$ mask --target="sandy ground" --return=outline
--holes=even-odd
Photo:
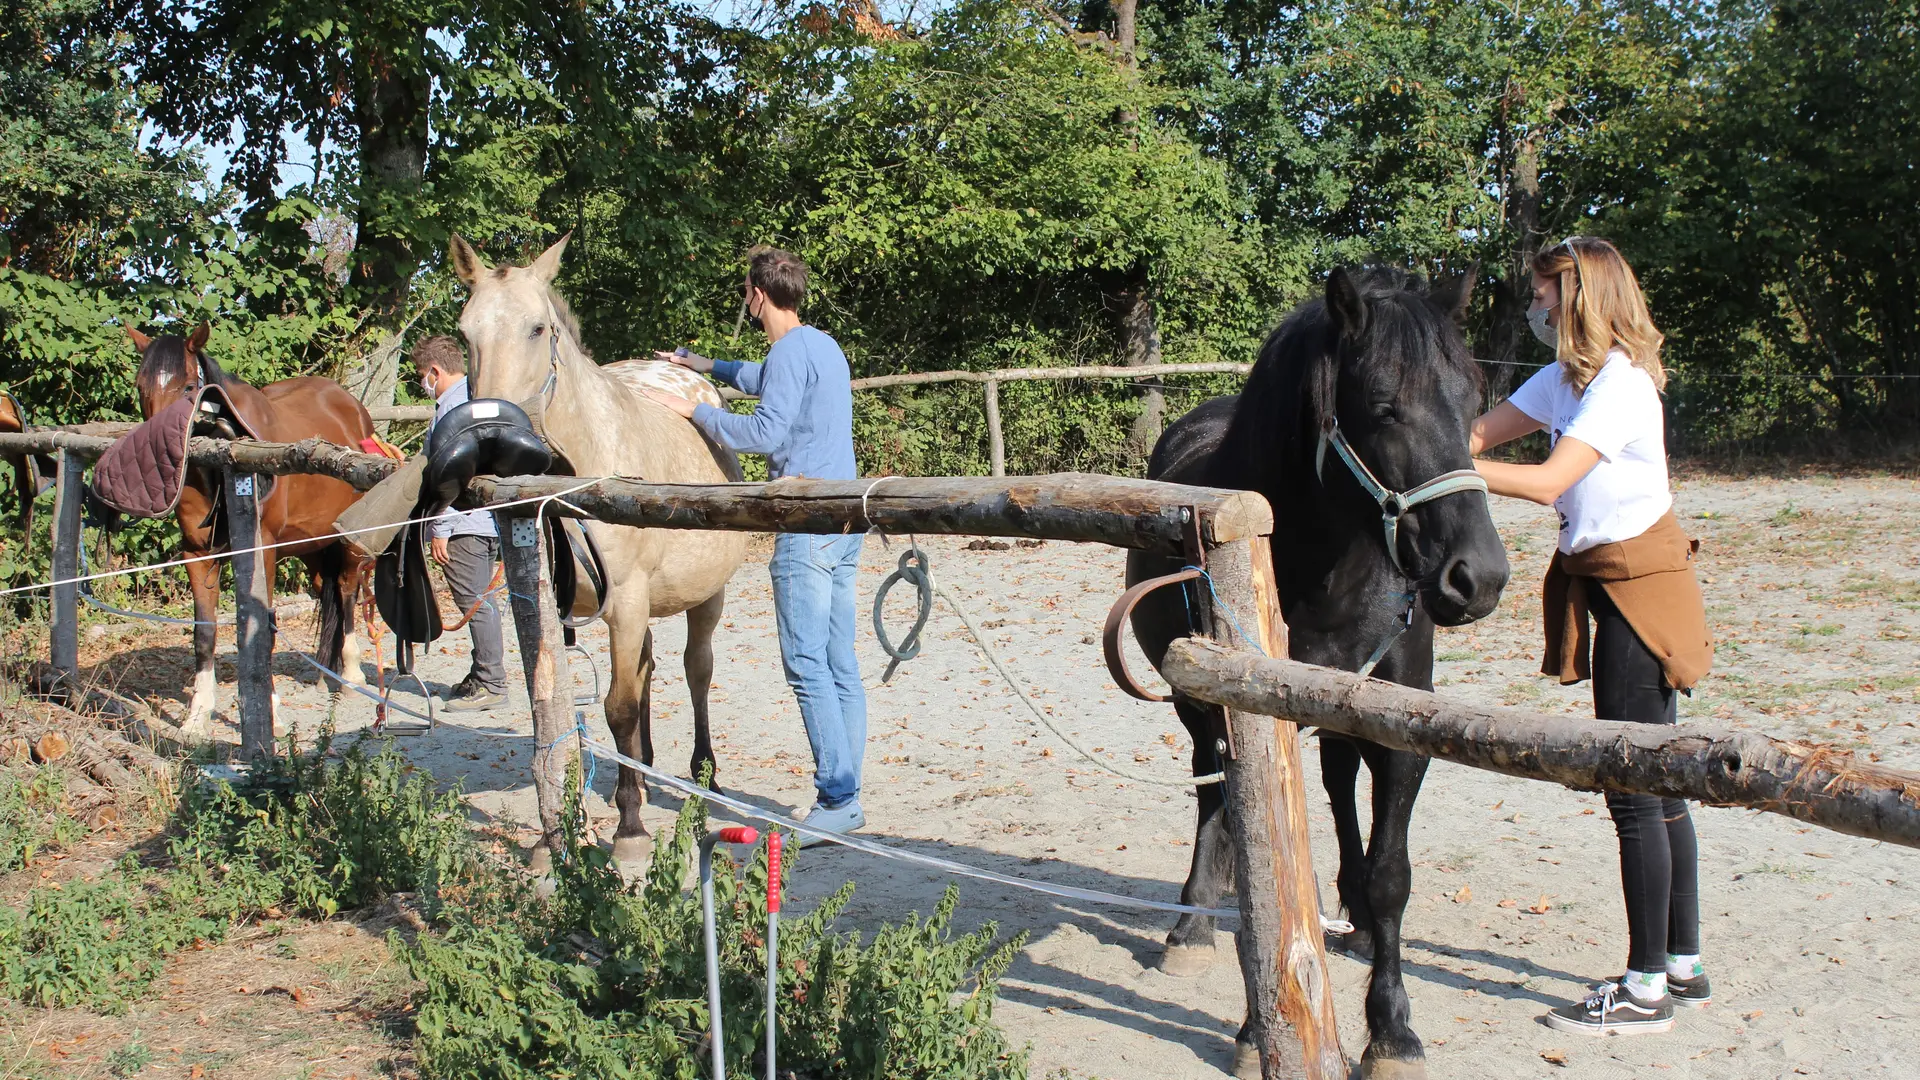
[[[1920,957],[1920,855],[1744,811],[1698,809],[1706,954],[1717,1001],[1662,1037],[1592,1040],[1545,1029],[1540,1014],[1623,967],[1625,940],[1612,829],[1599,797],[1436,762],[1414,820],[1415,895],[1405,919],[1407,983],[1434,1077],[1633,1076],[1650,1067],[1674,1077],[1911,1076],[1920,1039],[1911,972]],[[1701,569],[1720,647],[1718,667],[1681,712],[1778,735],[1870,748],[1889,764],[1920,768],[1920,548],[1920,492],[1910,480],[1683,481],[1677,511],[1703,541]],[[864,801],[872,834],[906,847],[1005,872],[1142,897],[1175,900],[1191,854],[1191,793],[1125,781],[1088,764],[1030,720],[944,607],[930,625],[926,653],[879,687],[884,659],[863,621],[859,653],[873,689]],[[999,1018],[1014,1041],[1031,1043],[1035,1077],[1220,1077],[1244,1006],[1227,936],[1219,965],[1201,979],[1174,979],[1151,969],[1170,919],[1151,913],[1055,902],[1037,894],[966,881],[959,920],[1029,934],[1030,944],[1007,978]],[[1178,775],[1188,743],[1170,708],[1130,701],[1109,684],[1096,646],[1099,621],[1121,588],[1122,554],[1106,548],[1055,543],[996,552],[941,539],[926,544],[941,579],[961,594],[1042,704],[1111,760]],[[811,803],[811,762],[797,710],[781,678],[764,564],[751,560],[732,582],[713,703],[721,782],[731,791],[787,813]],[[1501,499],[1495,512],[1514,562],[1515,584],[1494,617],[1440,636],[1438,681],[1448,695],[1573,713],[1590,709],[1587,687],[1562,688],[1536,674],[1539,579],[1554,536],[1548,512]],[[531,821],[530,732],[511,634],[512,708],[446,717],[437,732],[399,745],[439,777],[462,780],[477,813],[496,820]],[[794,886],[803,905],[852,878],[859,887],[846,924],[866,927],[932,906],[947,881],[935,874],[830,848],[801,856]],[[87,642],[104,681],[167,686],[183,702],[192,667],[184,633],[113,633]],[[662,767],[684,769],[690,745],[684,683],[677,672],[684,622],[661,625],[655,735]],[[1346,1051],[1356,1060],[1365,1044],[1363,964],[1331,957]],[[295,658],[277,662],[286,714],[306,733],[326,718],[327,700]],[[422,660],[430,684],[453,683],[468,669],[464,634]],[[1317,781],[1311,794],[1319,877],[1330,883],[1335,863],[1330,823]],[[861,580],[863,604],[898,555],[869,542]],[[350,696],[337,709],[343,730],[367,724],[373,705]],[[222,632],[222,709],[231,709],[231,644]],[[649,821],[664,828],[678,800],[656,794]],[[310,645],[312,619],[287,621],[289,643]],[[603,629],[583,635],[606,679]],[[611,795],[611,770],[599,769],[597,792]],[[906,589],[889,624],[905,626]]]

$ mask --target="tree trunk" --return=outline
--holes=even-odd
[[[1122,366],[1141,367],[1161,364],[1161,338],[1158,330],[1154,296],[1146,264],[1138,264],[1126,273],[1113,297],[1118,323],[1118,345]],[[1143,461],[1149,456],[1163,429],[1165,412],[1163,384],[1156,379],[1146,378],[1134,381],[1143,407],[1130,428],[1127,445],[1130,455]],[[1112,8],[1115,19],[1115,45],[1119,60],[1129,73],[1137,75],[1137,0],[1114,0]],[[1118,118],[1122,126],[1132,131],[1139,119],[1130,108],[1122,111]]]
[[[1116,295],[1121,363],[1127,367],[1151,367],[1162,363],[1161,339],[1158,329],[1153,293],[1142,266],[1130,274]],[[1164,386],[1157,378],[1147,377],[1134,382],[1141,397],[1141,410],[1131,427],[1128,440],[1128,452],[1143,460],[1150,454],[1162,431],[1165,414]]]
[[[1524,315],[1531,304],[1531,257],[1540,244],[1539,227],[1540,194],[1538,146],[1534,136],[1529,134],[1514,147],[1514,161],[1506,197],[1506,225],[1514,243],[1505,273],[1494,290],[1488,354],[1487,405],[1488,409],[1505,399],[1523,372],[1515,365],[1532,361],[1525,345],[1531,338]]]
[[[409,287],[420,262],[405,222],[423,181],[428,147],[429,79],[424,71],[403,68],[404,62],[375,47],[356,59],[359,80],[354,105],[358,138],[359,187],[356,210],[357,238],[352,264],[352,285],[370,309],[379,344],[346,374],[343,382],[368,406],[392,406],[398,379],[398,357]],[[422,57],[427,49],[423,30],[410,52],[410,58]]]

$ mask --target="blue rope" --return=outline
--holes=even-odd
[[[583,790],[593,789],[596,774],[597,756],[591,753],[584,752],[587,741],[592,737],[585,725],[583,710],[576,710],[576,725],[542,748],[547,752],[551,752],[567,739],[578,735],[581,741],[582,756],[586,758],[583,779]]]
[[[1224,613],[1241,640],[1248,644],[1263,656],[1267,656],[1261,641],[1245,632],[1238,622],[1231,607],[1225,603],[1218,593],[1210,574],[1203,568],[1192,565],[1187,565],[1181,569],[1196,572],[1206,584],[1213,600],[1215,609]]]

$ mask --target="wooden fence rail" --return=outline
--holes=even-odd
[[[889,533],[1044,538],[1180,553],[1191,515],[1197,515],[1201,540],[1218,545],[1266,534],[1273,528],[1270,508],[1258,494],[1090,474],[1059,474],[1007,479],[957,477],[864,479],[837,481],[801,479],[739,484],[657,484],[607,477],[575,492],[582,477],[477,478],[459,505],[466,507],[568,494],[548,505],[554,513],[579,517],[573,507],[604,522],[642,527],[831,533],[876,526]],[[288,444],[195,437],[188,444],[188,460],[203,468],[268,475],[311,474],[334,476],[364,491],[399,467],[397,462],[314,439]],[[95,458],[115,441],[109,438],[57,430],[0,435],[0,453],[66,453],[78,458]],[[510,517],[532,514],[532,504],[505,510]]]
[[[1616,790],[1768,811],[1840,832],[1920,848],[1920,774],[1859,761],[1853,753],[1690,721],[1684,726],[1626,724],[1467,704],[1378,680],[1188,639],[1172,645],[1161,671],[1181,694],[1494,772],[1586,790]]]
[[[945,371],[875,376],[851,380],[854,391],[950,383],[971,383],[983,385],[985,414],[989,437],[990,474],[995,477],[1005,476],[1005,447],[999,389],[1002,383],[1088,379],[1156,379],[1164,377],[1209,374],[1247,374],[1251,369],[1251,364],[1226,362],[1147,365],[1143,366],[1105,365],[1052,368],[1020,368],[979,371]],[[433,416],[431,405],[369,407],[370,414],[375,421],[427,421]],[[730,400],[750,397],[730,388],[722,388],[722,395]]]
[[[869,391],[894,387],[974,382],[983,386],[985,415],[989,436],[990,476],[1005,476],[1005,446],[999,390],[1001,383],[1093,379],[1157,379],[1162,377],[1210,374],[1247,374],[1251,364],[1224,362],[1135,366],[1105,365],[1053,368],[1020,368],[979,371],[949,371],[895,374],[854,379],[851,384],[854,391]],[[425,422],[433,419],[433,405],[375,405],[367,408],[374,422]],[[132,422],[106,421],[60,428],[67,433],[115,438],[135,426]],[[732,400],[751,396],[723,386],[722,397]]]

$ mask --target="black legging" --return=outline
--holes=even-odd
[[[1609,792],[1605,798],[1618,834],[1630,943],[1628,968],[1648,973],[1665,971],[1665,954],[1695,955],[1700,952],[1696,837],[1685,800]],[[1589,608],[1595,619],[1592,668],[1595,714],[1598,719],[1673,725],[1677,720],[1677,701],[1658,660],[1636,634],[1598,581],[1585,582]]]

